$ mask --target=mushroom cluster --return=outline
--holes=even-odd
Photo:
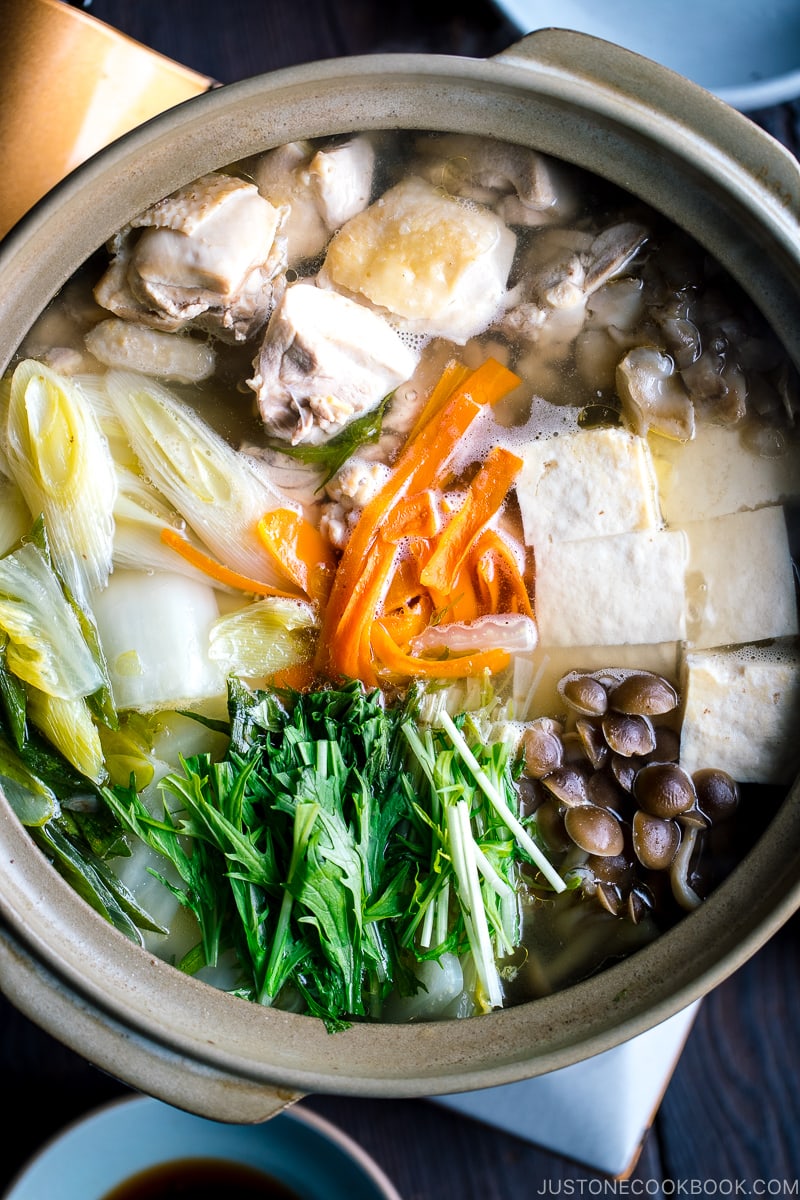
[[[700,904],[695,873],[705,833],[731,815],[739,803],[739,785],[724,771],[711,767],[690,774],[679,765],[679,695],[667,679],[646,671],[608,670],[588,673],[574,671],[561,678],[558,688],[567,716],[563,722],[543,717],[528,723],[522,741],[524,772],[520,782],[524,804],[533,817],[537,833],[550,852],[561,858],[561,869],[579,877],[582,891],[613,915],[638,923],[648,912],[654,912],[667,894],[684,910]]]

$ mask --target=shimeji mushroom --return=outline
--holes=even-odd
[[[633,432],[642,436],[652,432],[680,441],[692,440],[695,432],[694,406],[671,357],[656,347],[643,345],[635,347],[623,356],[617,367],[616,384],[624,414]]]
[[[590,804],[585,804],[569,808],[565,816],[565,824],[568,834],[577,845],[588,853],[600,857],[614,857],[622,853],[624,848],[624,837],[621,824],[613,814],[598,806]]]

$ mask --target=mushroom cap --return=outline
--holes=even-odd
[[[611,708],[621,713],[644,716],[653,716],[662,715],[674,710],[678,703],[678,696],[674,687],[662,677],[650,672],[642,672],[629,675],[618,684],[609,695],[609,704]]]
[[[651,753],[656,745],[655,734],[652,724],[646,716],[621,713],[610,711],[602,719],[602,728],[605,739],[612,751],[624,757],[645,756]]]
[[[634,852],[642,866],[649,870],[663,870],[669,867],[677,852],[681,838],[680,830],[675,821],[653,816],[640,809],[634,815],[632,823],[632,836]]]
[[[528,775],[539,779],[562,765],[564,757],[563,742],[556,731],[554,722],[534,722],[525,730],[522,740],[525,768]]]
[[[555,769],[545,776],[542,781],[545,787],[563,804],[570,808],[588,804],[585,773],[572,765],[563,765]]]
[[[740,798],[740,790],[738,784],[729,774],[718,768],[704,768],[694,773],[692,778],[697,794],[697,802],[700,810],[713,825],[731,816],[738,806]]]
[[[693,807],[697,798],[692,778],[677,763],[651,763],[639,769],[634,780],[633,794],[638,804],[649,815],[666,819],[675,817]]]
[[[614,815],[607,810],[591,804],[586,804],[568,809],[564,819],[566,830],[573,842],[587,853],[600,857],[611,857],[621,854],[624,848],[624,836],[621,824]]]
[[[562,678],[558,685],[558,690],[568,706],[581,715],[590,716],[602,716],[608,709],[608,694],[605,687],[599,680],[588,674],[570,674]]]
[[[628,757],[613,753],[609,761],[610,769],[619,786],[627,793],[631,793],[636,775],[646,761],[640,756]]]
[[[609,749],[604,737],[602,729],[598,721],[589,717],[579,717],[576,723],[576,729],[586,755],[593,768],[597,770],[602,767],[609,755]]]
[[[538,808],[536,814],[536,828],[548,847],[555,853],[562,853],[567,851],[573,844],[565,829],[563,808],[554,796],[549,796]]]

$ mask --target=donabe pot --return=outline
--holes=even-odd
[[[120,226],[165,194],[210,170],[286,141],[367,129],[434,129],[498,136],[570,161],[626,188],[678,223],[718,258],[757,303],[800,365],[800,172],[794,159],[746,118],[679,77],[631,53],[583,35],[544,30],[490,61],[409,55],[355,58],[293,68],[211,91],[154,120],[93,158],[40,203],[0,246],[0,367],[4,367],[37,315],[72,272]],[[219,1120],[260,1121],[304,1091],[411,1097],[481,1088],[534,1076],[582,1060],[656,1025],[711,989],[755,952],[799,905],[800,804],[796,785],[756,847],[702,906],[649,946],[586,982],[521,1006],[468,1020],[401,1026],[359,1025],[331,1036],[316,1019],[257,1007],[198,983],[137,948],[97,917],[53,871],[0,797],[0,984],[13,1002],[42,1027],[115,1076],[170,1103]]]

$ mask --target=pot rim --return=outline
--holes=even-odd
[[[0,243],[0,368],[4,368],[32,321],[76,268],[134,214],[199,174],[287,140],[360,129],[461,129],[530,144],[610,178],[684,226],[726,266],[764,311],[800,365],[800,227],[797,220],[800,174],[793,158],[745,117],[664,69],[586,35],[545,31],[490,61],[429,55],[377,55],[307,64],[216,89],[148,122],[84,164],[47,197]],[[245,1081],[360,1095],[419,1096],[506,1083],[562,1067],[616,1045],[667,1018],[707,992],[749,958],[800,905],[800,886],[790,865],[800,846],[800,792],[796,786],[752,852],[700,908],[645,948],[590,980],[550,996],[474,1020],[411,1026],[360,1025],[332,1038],[314,1019],[250,1006],[175,971],[110,929],[54,872],[0,797],[0,916],[26,953],[60,986],[108,1021],[130,1031],[156,1056],[174,1054]],[[95,206],[91,223],[82,220],[88,198]],[[91,1038],[76,1048],[92,1059]]]

